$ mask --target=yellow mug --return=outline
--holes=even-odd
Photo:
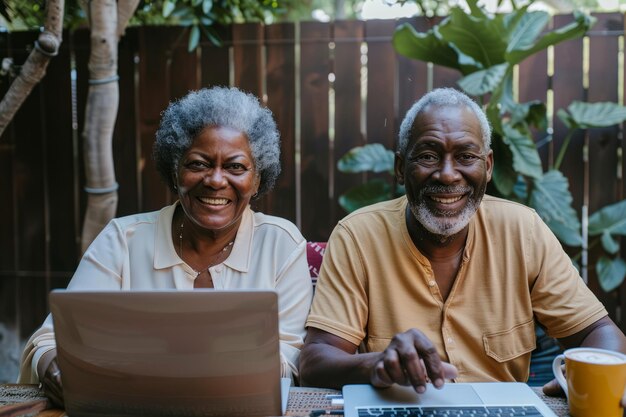
[[[623,410],[620,403],[626,387],[626,355],[613,351],[595,348],[580,347],[566,350],[555,358],[553,362],[553,371],[556,379],[567,395],[570,414],[574,417],[623,417]],[[563,359],[565,363],[565,375],[563,374],[562,365]]]

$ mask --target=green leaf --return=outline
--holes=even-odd
[[[513,168],[513,156],[508,146],[502,142],[501,137],[495,135],[492,139],[492,149],[494,153],[494,167],[492,179],[493,183],[500,194],[504,197],[509,197],[512,193],[517,180],[518,175]]]
[[[201,26],[201,28],[204,34],[209,40],[213,45],[219,47],[223,45],[221,40],[219,36],[212,27],[209,27]]]
[[[602,242],[603,247],[608,253],[612,254],[616,254],[619,250],[619,246],[618,242],[615,241],[612,236],[608,231],[606,231],[602,233],[601,243]]]
[[[191,4],[194,8],[195,7],[201,4],[203,0],[191,0]]]
[[[461,70],[456,51],[445,41],[437,37],[435,33],[431,30],[425,33],[418,33],[409,23],[404,23],[396,28],[392,41],[394,47],[397,52],[407,57],[444,66],[455,69]]]
[[[558,43],[568,40],[581,37],[592,27],[597,18],[575,11],[574,14],[575,21],[563,27],[548,33],[536,42],[533,46],[511,50],[506,53],[506,60],[511,64],[517,64],[527,57],[535,53]]]
[[[451,46],[481,64],[482,68],[485,69],[504,62],[504,53],[506,49],[506,38],[501,18],[496,17],[492,18],[479,18],[468,15],[462,8],[456,7],[450,11],[450,17],[439,24],[438,30],[444,40],[448,42]]]
[[[513,155],[513,168],[518,172],[524,175],[534,178],[541,178],[543,171],[541,160],[532,138],[523,134],[518,130],[505,123],[503,129],[505,134],[504,141],[509,147]]]
[[[580,223],[578,219],[576,211],[571,206],[573,200],[568,188],[568,181],[560,171],[549,170],[542,178],[535,180],[529,203],[537,212],[544,221],[555,234],[559,240],[569,246],[575,246],[577,247],[582,245],[582,238],[580,234]]]
[[[516,126],[522,124],[536,127],[537,128],[543,130],[547,127],[547,116],[545,103],[536,100],[528,102],[514,105],[513,108],[508,109],[511,117],[510,122],[511,126]]]
[[[474,96],[479,96],[492,91],[501,83],[508,68],[508,64],[504,63],[490,67],[486,70],[480,70],[466,76],[458,81],[458,85],[468,94]]]
[[[596,264],[596,268],[598,275],[598,280],[600,285],[605,292],[609,292],[619,287],[626,276],[626,263],[622,258],[617,258],[612,260],[606,257],[601,257]]]
[[[626,120],[626,107],[612,102],[607,102],[587,103],[578,101],[574,101],[567,107],[567,112],[560,109],[557,113],[558,116],[568,128],[579,128],[584,129],[596,127],[607,127],[619,124]]]
[[[176,2],[174,1],[168,0],[164,0],[163,4],[162,13],[163,17],[169,17],[174,10],[175,8]]]
[[[378,172],[382,172],[386,171],[393,174],[394,166],[394,153],[386,149],[382,144],[376,143],[368,144],[362,147],[356,147],[347,152],[337,163],[338,171],[349,173],[355,173],[369,171]]]
[[[211,0],[203,0],[202,3],[202,9],[204,14],[208,14],[211,10],[213,7],[213,1]]]
[[[619,202],[606,206],[592,214],[589,218],[589,223],[588,230],[590,235],[593,236],[605,233],[609,233],[613,235],[626,235],[626,199]]]
[[[188,46],[188,51],[191,52],[195,50],[198,45],[200,37],[200,30],[198,26],[194,24],[191,28],[189,37]]]
[[[506,52],[531,48],[533,44],[543,29],[549,21],[550,17],[548,13],[541,11],[537,11],[531,12],[525,11],[521,16],[518,23],[515,26],[510,36]]]
[[[365,206],[390,199],[392,196],[390,195],[391,189],[390,185],[387,182],[380,178],[375,178],[364,184],[352,188],[340,196],[338,200],[340,206],[349,213]]]

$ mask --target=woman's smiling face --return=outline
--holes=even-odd
[[[180,202],[187,217],[197,226],[212,231],[227,231],[238,227],[243,213],[259,186],[259,181],[248,139],[245,134],[235,129],[219,126],[208,126],[197,135],[179,163],[176,181]]]

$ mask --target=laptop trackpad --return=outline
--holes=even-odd
[[[437,389],[429,384],[425,393],[421,394],[416,393],[412,387],[394,385],[390,388],[378,389],[371,387],[371,393],[367,396],[372,401],[361,399],[359,406],[376,406],[409,404],[416,405],[438,405],[436,406],[448,405],[457,406],[461,404],[466,405],[480,405],[484,403],[471,386],[448,383],[441,389]],[[344,399],[347,397],[344,391]],[[349,387],[345,385],[344,390]]]

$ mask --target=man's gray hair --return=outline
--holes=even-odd
[[[236,88],[214,87],[191,92],[181,99],[171,103],[163,113],[153,149],[153,154],[157,169],[172,191],[176,191],[175,177],[180,159],[189,148],[197,135],[205,128],[209,126],[229,127],[245,134],[249,142],[256,169],[260,177],[258,196],[271,190],[280,172],[280,136],[270,110],[260,105],[259,100],[251,94],[243,92]]]
[[[476,116],[480,124],[485,151],[490,149],[491,139],[491,128],[488,120],[484,112],[478,104],[465,94],[453,88],[439,88],[433,90],[414,103],[405,116],[402,122],[399,133],[399,139],[397,151],[404,156],[408,144],[414,122],[417,117],[427,106],[431,105],[439,107],[450,107],[467,106]]]

